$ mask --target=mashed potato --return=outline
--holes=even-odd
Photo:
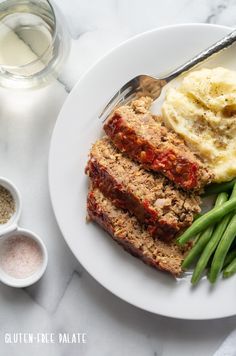
[[[202,69],[191,73],[186,76],[178,89],[170,88],[167,92],[165,100],[162,108],[164,121],[168,126],[172,128],[183,137],[188,145],[192,147],[213,171],[215,175],[215,182],[229,181],[236,176],[236,73],[221,67],[212,69]]]

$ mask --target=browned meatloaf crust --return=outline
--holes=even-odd
[[[88,193],[87,208],[88,214],[91,219],[95,221],[112,236],[114,240],[124,247],[123,248],[146,263],[156,268],[170,273],[175,276],[179,276],[182,272],[181,268],[181,264],[184,257],[184,250],[182,249],[173,242],[168,243],[160,240],[154,240],[143,226],[140,225],[134,216],[131,217],[128,213],[121,209],[116,208],[98,189],[96,189]]]
[[[147,97],[135,101],[129,106],[123,106],[117,109],[108,119],[104,126],[104,130],[114,143],[122,152],[126,152],[130,157],[138,161],[146,168],[163,174],[176,184],[186,190],[192,189],[199,190],[212,180],[212,175],[203,164],[189,149],[185,144],[183,140],[178,137],[176,133],[166,128],[159,117],[152,115],[148,109],[151,104],[151,99]]]
[[[194,215],[200,211],[199,205],[200,201],[199,197],[176,188],[168,179],[155,173],[145,170],[137,163],[133,161],[116,149],[106,136],[102,139],[97,141],[93,146],[90,153],[90,159],[87,165],[86,171],[92,181],[93,186],[99,188],[105,196],[112,200],[113,204],[120,208],[127,209],[137,217],[140,222],[146,224],[148,229],[152,236],[168,240],[172,238],[182,229],[188,226],[192,223]]]

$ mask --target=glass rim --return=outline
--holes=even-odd
[[[5,65],[0,63],[0,74],[1,72],[1,67],[4,71],[8,69],[21,68],[23,69],[29,66],[31,66],[35,64],[40,61],[45,55],[52,47],[54,42],[55,42],[57,31],[57,27],[58,25],[54,8],[51,0],[44,0],[49,6],[52,12],[53,17],[55,26],[54,27],[53,31],[52,40],[51,44],[49,44],[42,54],[32,61],[25,64],[19,65]],[[24,0],[20,2],[30,2],[34,3],[35,1],[28,0]],[[2,3],[7,2],[8,2],[8,0],[4,0]]]

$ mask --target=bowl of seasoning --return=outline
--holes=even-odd
[[[0,177],[0,281],[10,286],[19,288],[31,285],[41,278],[46,269],[48,260],[47,249],[41,238],[31,231],[19,227],[18,223],[22,207],[20,194],[17,188],[9,180]]]
[[[0,235],[4,230],[4,234],[8,230],[13,230],[16,228],[21,212],[22,207],[21,204],[21,197],[19,192],[15,185],[5,178],[0,177]]]

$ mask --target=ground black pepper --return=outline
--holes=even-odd
[[[4,224],[8,222],[15,211],[15,203],[14,199],[12,195],[7,189],[2,186],[0,186],[0,224]]]

